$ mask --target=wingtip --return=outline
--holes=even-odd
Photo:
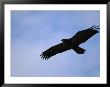
[[[40,55],[42,59],[47,60],[49,59],[48,56],[47,56],[43,54]]]
[[[96,26],[97,25],[94,25],[90,28],[94,29],[98,29],[96,30],[100,29],[100,25]]]

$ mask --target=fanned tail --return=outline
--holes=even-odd
[[[74,51],[79,54],[84,54],[84,53],[86,50],[80,47],[77,47],[73,48]]]

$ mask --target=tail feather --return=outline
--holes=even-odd
[[[73,48],[74,51],[79,54],[84,54],[84,53],[86,50],[80,47],[75,47],[77,48]]]

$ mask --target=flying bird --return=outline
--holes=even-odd
[[[98,26],[93,25],[93,26],[84,30],[80,31],[78,31],[72,38],[66,39],[62,39],[61,41],[63,42],[61,43],[51,47],[45,51],[41,53],[43,54],[39,55],[42,57],[40,58],[47,60],[51,57],[59,53],[61,53],[65,51],[73,49],[77,54],[84,54],[86,50],[78,46],[83,43],[84,43],[90,38],[97,33],[99,33],[98,29],[100,29],[100,27]]]

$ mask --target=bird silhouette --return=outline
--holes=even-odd
[[[42,57],[40,58],[47,60],[51,57],[59,53],[61,53],[65,51],[73,49],[77,54],[84,54],[86,50],[78,46],[83,43],[84,43],[90,38],[97,33],[99,33],[98,29],[100,29],[100,27],[98,26],[93,25],[93,26],[84,30],[80,31],[78,31],[72,38],[66,39],[62,39],[61,41],[63,42],[61,43],[51,47],[45,51],[41,53],[43,54],[39,55]]]

